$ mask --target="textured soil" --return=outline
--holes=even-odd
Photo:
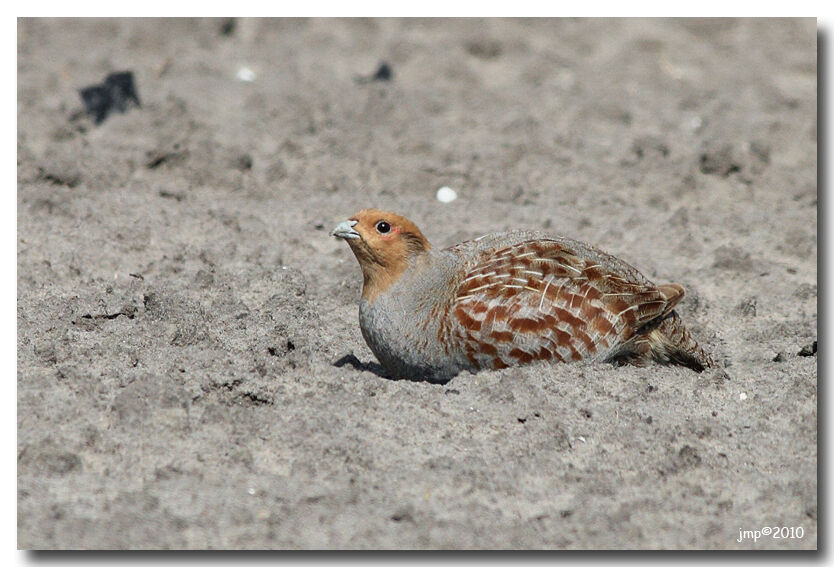
[[[814,549],[817,545],[817,299],[816,22],[812,20],[37,20],[18,23],[18,545],[38,549],[506,548],[517,549]],[[334,224],[369,205],[409,216],[437,247],[509,227],[545,230],[590,242],[636,266],[654,282],[678,282],[688,290],[678,312],[727,374],[657,366],[616,368],[605,364],[544,365],[460,375],[444,385],[394,380],[384,374],[360,336],[357,314],[362,275],[346,244],[328,236]],[[97,124],[85,115],[78,91],[124,69],[133,71],[142,105]],[[739,531],[784,526],[804,537],[740,539]],[[454,187],[460,197],[445,205],[434,197],[440,186]],[[392,74],[373,78],[383,60]]]

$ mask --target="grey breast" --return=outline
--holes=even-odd
[[[446,251],[432,252],[420,260],[429,264],[408,270],[402,277],[372,303],[362,299],[360,303],[360,325],[367,344],[383,366],[396,377],[417,379],[446,380],[464,368],[453,353],[447,352],[437,338],[444,309],[451,301],[450,283],[454,269],[454,257]]]

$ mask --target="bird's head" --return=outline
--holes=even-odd
[[[428,241],[411,221],[398,214],[372,209],[364,209],[349,219],[338,224],[331,234],[348,242],[362,269],[364,279],[363,296],[367,301],[372,301],[394,283],[409,266],[425,254],[430,248]]]

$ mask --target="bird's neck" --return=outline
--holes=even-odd
[[[381,264],[374,262],[362,263],[363,279],[363,285],[362,296],[367,302],[372,303],[382,294],[389,290],[393,285],[413,272],[423,269],[430,260],[428,251],[412,254]]]

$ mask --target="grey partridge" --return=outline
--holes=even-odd
[[[393,377],[444,383],[463,370],[497,369],[540,361],[567,362],[590,359],[622,364],[644,365],[649,361],[683,365],[699,372],[715,363],[691,336],[674,309],[685,293],[679,284],[655,285],[628,264],[583,242],[526,230],[495,233],[436,251],[412,222],[395,213],[366,208],[337,226],[331,234],[348,242],[361,267],[364,279],[359,314],[362,336],[381,364]]]

